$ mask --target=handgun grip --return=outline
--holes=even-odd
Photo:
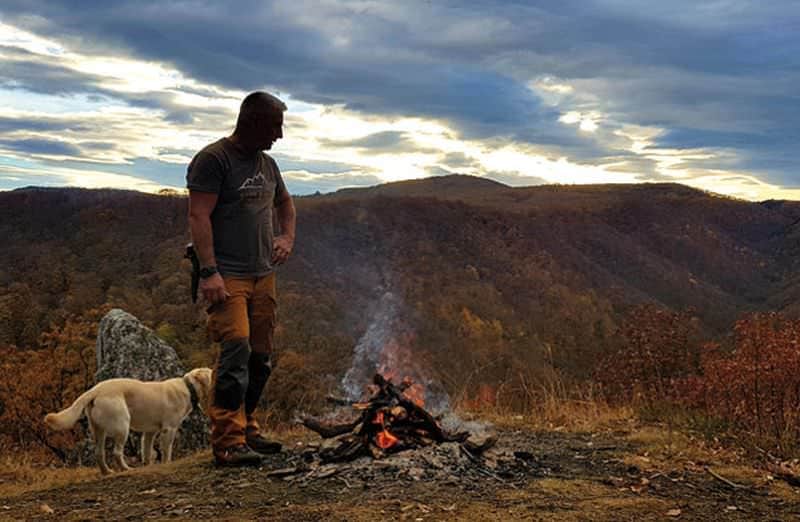
[[[191,294],[192,302],[196,304],[200,275],[199,273],[200,269],[200,262],[192,242],[187,244],[184,257],[190,260],[192,264],[191,281]]]

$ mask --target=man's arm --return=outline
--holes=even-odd
[[[284,189],[276,206],[277,217],[281,234],[274,239],[272,262],[275,264],[281,264],[285,262],[292,252],[295,238],[296,220],[296,212],[291,195]]]
[[[214,193],[190,191],[189,196],[189,213],[188,218],[191,237],[200,262],[200,267],[207,267],[216,266],[216,262],[213,249],[213,235],[210,217],[217,203],[218,195]],[[200,279],[199,287],[203,297],[211,304],[224,301],[227,294],[221,274],[217,273],[209,277]]]

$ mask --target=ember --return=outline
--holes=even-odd
[[[376,374],[373,379],[375,392],[367,401],[354,403],[336,399],[331,399],[338,404],[348,404],[361,413],[358,418],[350,422],[338,424],[324,422],[311,418],[302,419],[303,425],[327,439],[338,438],[319,452],[322,462],[345,461],[352,460],[364,455],[371,455],[375,458],[381,458],[386,454],[442,442],[465,442],[470,435],[467,431],[451,433],[443,430],[436,418],[424,409],[419,388],[415,390],[413,382],[407,378],[397,386],[380,374]]]

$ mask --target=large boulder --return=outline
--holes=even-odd
[[[186,371],[174,349],[167,344],[150,329],[145,326],[134,316],[120,309],[112,309],[100,321],[96,343],[97,370],[95,376],[96,382],[114,378],[133,378],[145,381],[159,381],[184,375]],[[173,456],[180,456],[208,446],[209,436],[208,418],[196,408],[183,422],[173,448]],[[87,465],[93,463],[93,451],[91,442],[87,437],[87,442],[80,447],[73,459]],[[126,448],[126,457],[139,456],[139,435],[132,433]]]
[[[113,378],[131,378],[147,381],[158,381],[183,375],[185,371],[174,349],[168,345],[134,316],[120,309],[112,309],[100,320],[96,344],[96,354],[97,370],[95,376],[96,383]]]

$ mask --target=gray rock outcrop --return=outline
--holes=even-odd
[[[96,344],[97,370],[95,376],[95,383],[112,378],[133,378],[145,381],[159,381],[184,375],[189,370],[184,368],[176,352],[150,329],[145,326],[134,316],[120,309],[112,309],[100,320]],[[208,418],[196,408],[184,421],[174,444],[173,456],[177,457],[208,446],[209,425]],[[74,460],[86,465],[93,464],[93,451],[89,438],[74,456]],[[139,456],[139,434],[131,433],[126,449],[126,456]],[[86,426],[85,417],[81,423]]]
[[[120,309],[112,309],[100,320],[96,344],[97,369],[94,381],[99,382],[107,379],[124,377],[148,381],[158,381],[183,375],[185,371],[174,349],[168,345],[151,330],[143,325],[136,317]]]

